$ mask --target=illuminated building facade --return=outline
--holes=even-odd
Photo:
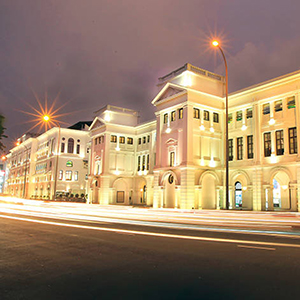
[[[87,124],[82,130],[67,128],[53,128],[42,134],[36,137],[32,137],[25,135],[19,139],[19,145],[13,148],[7,156],[7,179],[5,187],[5,192],[13,196],[35,199],[52,199],[54,194],[55,185],[56,183],[56,198],[63,198],[71,195],[84,198],[86,191],[86,179],[88,164],[88,155],[87,146],[89,138],[87,128]],[[60,138],[60,144],[58,148],[57,142]],[[88,126],[92,123],[88,121]]]
[[[100,110],[90,129],[91,145],[89,176],[89,194],[94,203],[109,204],[147,204],[155,208],[208,209],[225,209],[224,188],[225,142],[224,138],[225,106],[225,86],[223,77],[191,65],[187,64],[181,68],[159,79],[159,92],[152,102],[156,109],[156,120],[148,123],[138,124],[137,112],[111,106],[107,106]],[[299,96],[300,72],[295,72],[231,94],[229,98],[229,125],[230,209],[299,211],[298,196],[300,189],[300,158],[297,147],[299,143],[297,129],[300,121],[299,112]]]

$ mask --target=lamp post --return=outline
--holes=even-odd
[[[55,202],[56,194],[57,183],[58,165],[59,152],[60,138],[61,128],[59,124],[57,124],[58,128],[59,128],[57,141],[56,154],[55,164],[54,177],[54,182],[53,191],[52,200],[54,200]],[[50,120],[50,116],[48,115],[44,115],[42,118],[44,122],[49,122]],[[53,123],[53,120],[52,121]]]
[[[26,185],[27,169],[27,163],[28,153],[28,149],[25,145],[20,143],[21,142],[17,142],[16,144],[17,146],[22,145],[25,149],[25,165],[24,170],[25,168],[24,173],[24,183],[23,187],[22,198],[24,198],[25,200],[26,194]]]
[[[226,92],[226,96],[225,111],[226,117],[225,132],[226,130],[225,137],[225,160],[226,172],[225,176],[226,194],[226,209],[229,209],[229,160],[229,150],[228,148],[229,144],[228,139],[229,135],[228,130],[228,73],[227,62],[223,51],[221,47],[220,46],[218,41],[214,40],[212,43],[213,46],[219,48],[220,51],[222,55],[225,65],[225,70]]]

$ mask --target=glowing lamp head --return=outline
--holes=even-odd
[[[1,156],[2,161],[6,160],[6,156],[4,155]]]
[[[47,122],[51,119],[50,118],[48,115],[44,115],[43,118],[44,121]]]
[[[219,42],[216,40],[215,39],[212,43],[212,44],[214,47],[218,47],[219,46]]]
[[[19,146],[21,144],[18,140],[16,143],[16,146]]]

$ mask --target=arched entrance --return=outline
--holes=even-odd
[[[164,178],[164,207],[169,208],[175,208],[175,180],[174,175],[170,173]]]
[[[216,181],[215,177],[211,174],[207,174],[203,177],[202,182],[202,208],[205,209],[215,209],[216,207]]]
[[[123,179],[117,179],[114,184],[114,186],[115,196],[114,194],[115,199],[114,203],[117,204],[124,204],[127,202],[128,205],[128,202],[126,200],[128,197],[127,185]]]
[[[238,180],[235,184],[235,207],[238,208],[242,208],[242,185]]]
[[[290,191],[289,187],[290,179],[288,175],[283,171],[278,171],[273,177],[271,184],[273,190],[271,195],[273,204],[273,208],[276,210],[290,210],[291,208],[291,202]]]

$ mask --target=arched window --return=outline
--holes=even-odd
[[[70,138],[68,140],[68,153],[73,153],[74,151],[74,139]]]

